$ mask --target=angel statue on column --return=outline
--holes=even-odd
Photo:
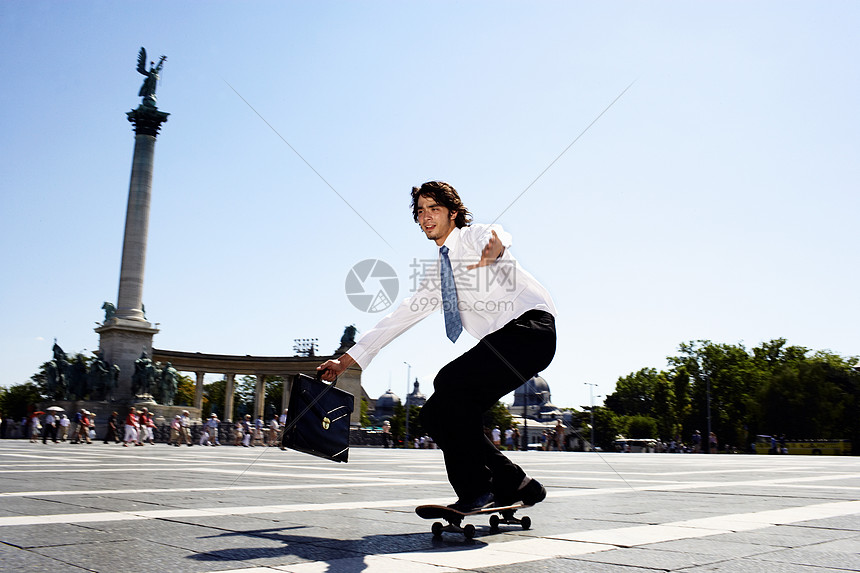
[[[138,57],[137,71],[146,77],[141,87],[138,95],[143,98],[144,105],[150,105],[154,106],[156,101],[156,89],[159,78],[159,74],[167,57],[162,55],[157,65],[153,62],[150,62],[150,69],[146,71],[146,62],[147,56],[145,48],[141,47]]]

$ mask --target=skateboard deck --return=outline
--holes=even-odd
[[[423,505],[416,508],[416,514],[425,519],[441,519],[447,522],[446,526],[439,522],[434,523],[431,529],[434,537],[439,537],[444,532],[462,533],[468,539],[473,538],[476,531],[474,526],[470,524],[461,527],[461,523],[466,517],[478,515],[490,515],[489,523],[491,532],[498,532],[500,524],[518,524],[524,529],[530,529],[531,521],[529,517],[516,518],[515,513],[520,509],[531,507],[520,502],[509,506],[496,506],[469,512],[461,512],[442,505]]]

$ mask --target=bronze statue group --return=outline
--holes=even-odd
[[[45,364],[46,395],[53,400],[75,400],[114,401],[117,397],[120,372],[120,367],[105,360],[101,352],[97,350],[95,359],[87,367],[87,360],[80,354],[70,358],[55,341],[53,348],[53,359]],[[173,405],[178,386],[179,373],[169,362],[164,365],[158,362],[153,362],[144,351],[136,361],[131,383],[131,392],[133,396],[144,396],[151,397],[160,404]]]

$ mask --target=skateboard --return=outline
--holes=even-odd
[[[442,519],[447,522],[447,526],[437,521],[430,527],[434,537],[440,537],[443,532],[462,533],[466,539],[472,539],[477,531],[471,523],[461,527],[461,523],[468,516],[490,514],[489,523],[491,532],[498,532],[500,524],[516,524],[527,530],[531,525],[531,520],[527,515],[520,518],[515,517],[516,510],[532,507],[519,502],[512,505],[487,508],[465,513],[440,505],[423,505],[416,508],[416,514],[425,519]]]

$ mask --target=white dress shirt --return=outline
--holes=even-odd
[[[556,316],[556,309],[548,292],[537,280],[521,267],[510,251],[511,236],[498,225],[473,224],[467,227],[453,229],[445,241],[454,276],[463,328],[479,340],[530,310],[542,310]],[[414,294],[403,300],[395,310],[384,318],[372,329],[366,332],[348,353],[364,370],[381,349],[415,324],[435,311],[441,312],[442,304],[439,253],[437,249],[435,263],[429,265]],[[468,266],[478,264],[482,251],[492,236],[494,230],[505,249],[503,255],[490,265],[469,270]]]

